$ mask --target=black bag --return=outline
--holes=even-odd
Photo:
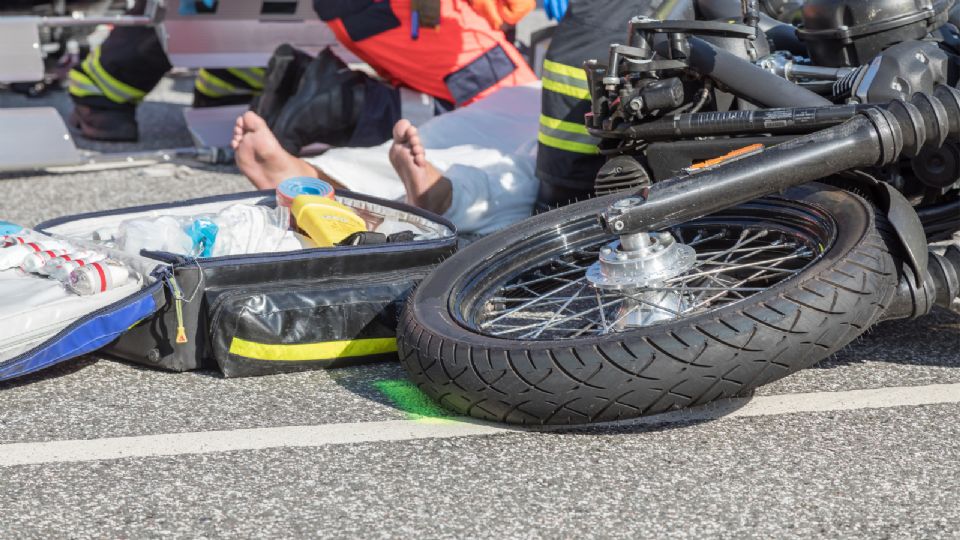
[[[35,347],[6,359],[0,352],[0,380],[15,377],[100,349],[115,357],[163,369],[180,371],[217,367],[228,377],[259,375],[346,365],[396,357],[395,331],[399,310],[412,288],[439,262],[456,250],[457,238],[454,226],[442,218],[410,206],[338,190],[338,201],[416,231],[415,235],[395,233],[388,242],[247,255],[193,259],[168,253],[142,252],[143,260],[155,263],[141,291],[78,318]],[[37,232],[71,238],[136,217],[213,212],[235,203],[276,205],[272,191],[243,193],[64,217],[38,225]],[[177,329],[185,328],[185,342],[178,343]]]

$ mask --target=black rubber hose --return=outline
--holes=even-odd
[[[953,220],[960,219],[960,200],[947,203],[917,209],[917,213],[923,223],[930,223],[948,219]]]
[[[772,108],[809,107],[821,107],[833,105],[831,101],[815,93],[794,84],[749,62],[696,37],[689,37],[690,53],[688,60],[691,67],[702,75],[710,77],[737,95],[759,105]]]
[[[621,134],[628,139],[636,139],[648,141],[669,140],[679,137],[685,138],[703,136],[739,135],[758,133],[787,134],[804,134],[842,123],[856,115],[859,107],[855,105],[839,105],[826,107],[769,109],[681,114],[656,121],[632,125]]]
[[[806,45],[800,40],[795,27],[791,25],[783,23],[765,14],[761,13],[759,26],[773,45],[773,50],[778,51],[787,51],[795,55],[805,57],[809,55]]]

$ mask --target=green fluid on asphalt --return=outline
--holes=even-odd
[[[424,417],[429,418],[447,418],[455,415],[439,405],[410,381],[398,379],[373,381],[373,386],[386,396],[397,408],[405,412],[413,419]]]

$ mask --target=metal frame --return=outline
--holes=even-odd
[[[38,26],[28,18],[17,17],[8,19],[0,18],[0,82],[38,81],[44,78],[44,68]]]
[[[286,43],[314,54],[326,46],[335,47],[339,55],[345,51],[338,43],[332,32],[316,15],[309,0],[292,0],[296,10],[290,14],[262,14],[263,6],[269,0],[220,0],[215,13],[181,14],[181,3],[188,0],[150,0],[147,13],[155,19],[158,34],[171,62],[175,67],[196,68],[203,67],[212,68],[266,66],[273,51],[279,44]]]
[[[42,79],[43,67],[38,27],[67,27],[107,25],[122,26],[154,26],[173,67],[186,68],[266,67],[273,50],[280,44],[287,43],[313,54],[330,45],[348,62],[356,59],[339,44],[331,30],[315,15],[309,0],[288,0],[295,7],[291,14],[263,13],[265,4],[283,3],[269,0],[226,0],[219,2],[216,13],[183,13],[181,3],[188,0],[148,0],[145,16],[124,15],[87,17],[82,15],[45,17],[22,16],[0,17],[0,82],[31,82]]]

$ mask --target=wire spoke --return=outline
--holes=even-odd
[[[605,308],[624,301],[624,298],[618,298],[614,300],[586,310],[569,316],[556,321],[557,324],[575,319],[583,316],[594,311],[601,310]],[[501,335],[504,333],[525,330],[536,327],[542,322],[514,328],[498,333],[494,333],[494,335]]]
[[[567,271],[551,276],[546,276],[529,281],[521,282],[504,287],[504,290],[513,290],[519,288],[527,287],[534,284],[541,283],[546,281],[553,280],[584,271],[584,268],[577,268],[572,270]]]
[[[746,299],[802,271],[820,255],[803,231],[793,232],[787,228],[725,223],[694,227],[680,225],[670,230],[675,238],[689,246],[699,246],[693,266],[684,273],[649,285],[624,291],[601,289],[587,281],[586,272],[597,260],[600,249],[613,241],[612,237],[602,236],[584,246],[564,252],[523,270],[512,279],[492,289],[477,312],[476,324],[485,334],[519,340],[566,339],[618,332],[635,325],[654,324],[679,319]]]
[[[575,300],[583,291],[586,287],[586,283],[580,287],[575,295],[571,297],[556,311],[551,319],[531,336],[523,336],[526,337],[531,337],[535,338],[542,334],[542,332],[550,327],[559,315],[565,311],[573,300]]]
[[[536,298],[529,301],[500,315],[489,322],[491,323],[500,320],[514,312],[521,310],[537,302],[543,298],[549,297],[553,294],[562,290],[578,282],[585,278],[581,278],[576,281],[565,284],[547,293],[540,298]]]

